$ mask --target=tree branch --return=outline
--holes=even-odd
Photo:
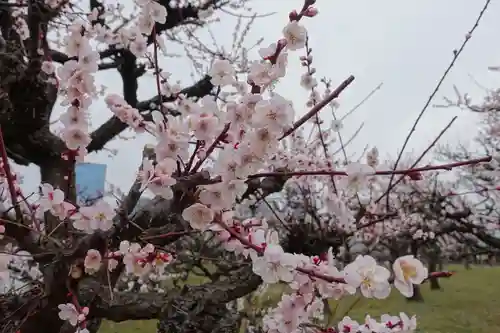
[[[91,134],[92,141],[87,148],[89,152],[93,152],[101,150],[104,146],[127,128],[128,126],[117,118],[118,117],[113,116],[98,128]],[[193,97],[200,98],[207,95],[212,91],[213,87],[210,81],[210,76],[206,76],[191,86],[182,90],[181,93],[189,97]],[[140,111],[149,111],[152,105],[159,105],[160,100],[162,103],[175,101],[176,97],[156,96],[147,100],[136,103],[136,108]]]
[[[210,312],[210,307],[215,307],[236,299],[256,290],[262,282],[260,278],[252,272],[251,266],[248,265],[236,271],[227,279],[196,286],[185,286],[182,290],[173,291],[167,295],[155,292],[145,293],[137,293],[127,292],[110,295],[109,288],[92,279],[79,283],[79,295],[84,295],[88,293],[96,295],[90,305],[89,319],[93,317],[102,318],[117,322],[128,320],[164,319],[173,327],[196,324],[203,325],[202,321],[195,323],[195,318],[206,319],[201,313]]]

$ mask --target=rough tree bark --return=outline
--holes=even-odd
[[[429,274],[437,271],[442,269],[442,264],[443,258],[442,260],[441,252],[437,244],[433,242],[428,245],[427,248],[428,266],[428,270]],[[438,279],[431,276],[430,281],[429,280],[431,290],[442,290]]]
[[[438,258],[434,257],[436,256],[431,256],[428,269],[429,273],[436,272],[438,269]],[[434,277],[431,277],[429,283],[430,281],[430,289],[433,290],[441,290],[441,286],[438,279]]]

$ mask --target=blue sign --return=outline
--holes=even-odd
[[[101,198],[104,196],[105,189],[106,169],[106,164],[88,163],[77,163],[75,170],[77,200],[79,204],[84,205]]]

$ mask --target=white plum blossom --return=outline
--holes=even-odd
[[[156,22],[163,24],[166,22],[167,14],[167,8],[156,1],[148,1],[144,9],[144,11],[149,13],[151,18]]]
[[[91,141],[90,135],[88,133],[85,128],[77,125],[75,125],[64,128],[62,132],[61,137],[67,145],[69,149],[76,150],[82,147],[86,147]]]
[[[235,197],[229,188],[228,184],[224,183],[217,183],[219,184],[206,185],[202,187],[199,197],[200,202],[205,205],[210,207],[213,211],[220,211],[224,209],[228,209],[231,207]]]
[[[113,219],[116,214],[115,210],[106,202],[103,200],[98,200],[94,205],[86,207],[81,207],[79,210],[79,214],[75,216],[73,224],[76,229],[83,230],[89,232],[97,230],[108,231],[113,225]]]
[[[412,255],[407,255],[396,259],[393,264],[393,269],[395,276],[394,285],[404,296],[409,297],[413,296],[414,288],[413,286],[421,284],[428,276],[428,271],[426,267],[417,259]]]
[[[390,285],[388,281],[390,277],[390,272],[384,267],[378,265],[373,257],[365,255],[359,255],[355,260],[344,268],[344,277],[346,282],[353,287],[360,287],[361,292],[365,297],[383,299],[389,296],[390,292]]]
[[[59,311],[59,318],[63,320],[68,321],[72,326],[76,326],[78,322],[79,312],[77,311],[75,306],[71,303],[66,303],[68,304],[62,304],[58,305]]]
[[[211,76],[211,81],[213,85],[224,87],[222,86],[232,85],[235,81],[235,71],[229,60],[224,59],[220,60],[216,60],[208,74]]]
[[[130,245],[128,250],[123,257],[123,263],[128,274],[132,274],[141,277],[148,273],[151,269],[151,265],[148,262],[144,261],[148,256],[152,249],[147,248],[143,249],[142,250],[140,244],[134,243]]]
[[[298,264],[292,254],[286,253],[280,245],[268,244],[264,252],[263,256],[256,258],[253,263],[253,271],[262,278],[263,281],[267,283],[276,283],[280,281],[291,282],[294,276],[294,270]]]
[[[267,62],[254,61],[250,66],[248,78],[251,82],[258,86],[264,86],[268,85],[275,79],[272,72],[272,63]]]
[[[145,158],[143,161],[142,168],[139,172],[138,176],[141,183],[141,190],[145,190],[146,188],[154,194],[162,197],[167,200],[173,198],[173,192],[171,187],[177,183],[176,179],[172,177],[172,174],[177,168],[175,160],[167,157],[154,165],[152,160]]]
[[[188,115],[194,115],[200,113],[202,109],[201,106],[191,99],[190,98],[186,98],[180,97],[178,103],[178,108],[181,113],[187,116]]]
[[[192,115],[189,120],[190,127],[193,131],[194,136],[199,140],[204,141],[209,141],[216,136],[219,129],[219,119],[215,115],[203,112],[203,113]]]
[[[301,76],[301,80],[300,84],[303,88],[307,90],[311,90],[317,86],[317,81],[311,74],[306,72]]]
[[[401,312],[399,318],[400,316],[401,324],[401,332],[412,332],[416,330],[417,328],[416,316],[414,314],[411,318],[406,314],[402,312]]]
[[[182,216],[184,220],[188,221],[190,225],[193,229],[200,230],[205,230],[209,223],[213,222],[214,216],[214,211],[206,206],[199,203],[195,203],[187,208],[182,212]]]
[[[305,45],[307,37],[307,32],[305,28],[298,23],[298,21],[290,21],[287,25],[283,30],[283,34],[287,42],[286,46],[288,50],[295,51],[303,48]]]
[[[341,332],[356,332],[360,326],[359,323],[351,319],[350,317],[346,316],[338,323],[338,330]]]
[[[255,112],[252,120],[255,125],[265,127],[275,133],[282,134],[286,129],[292,125],[294,114],[292,103],[281,96],[274,93],[271,99],[257,102],[255,106]]]
[[[100,269],[102,262],[102,257],[99,251],[92,249],[88,250],[88,251],[84,261],[84,265],[85,271],[88,274],[92,274],[96,273]]]
[[[65,196],[64,192],[57,188],[56,190],[51,184],[45,183],[40,185],[42,197],[39,200],[40,209],[44,212],[49,211],[55,211],[56,207],[60,205],[64,202]]]
[[[88,314],[89,310],[86,306],[79,311],[78,311],[75,305],[71,303],[64,304],[59,304],[58,307],[59,311],[58,315],[61,320],[68,321],[72,326],[76,326],[79,323],[83,322]]]

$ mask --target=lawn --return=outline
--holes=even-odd
[[[500,332],[500,267],[474,267],[470,270],[465,270],[460,267],[452,267],[448,269],[457,271],[456,275],[449,279],[441,280],[443,291],[430,291],[428,285],[423,286],[424,303],[408,303],[395,289],[388,299],[381,301],[376,301],[361,299],[351,311],[349,315],[354,318],[360,320],[367,313],[373,316],[379,316],[385,313],[397,315],[401,311],[417,315],[419,332],[426,333],[483,333]],[[143,322],[105,323],[99,333],[132,333],[137,331],[148,332],[156,332],[156,323],[152,321]],[[346,311],[356,299],[352,298],[342,300],[335,312],[338,316],[343,316]]]

